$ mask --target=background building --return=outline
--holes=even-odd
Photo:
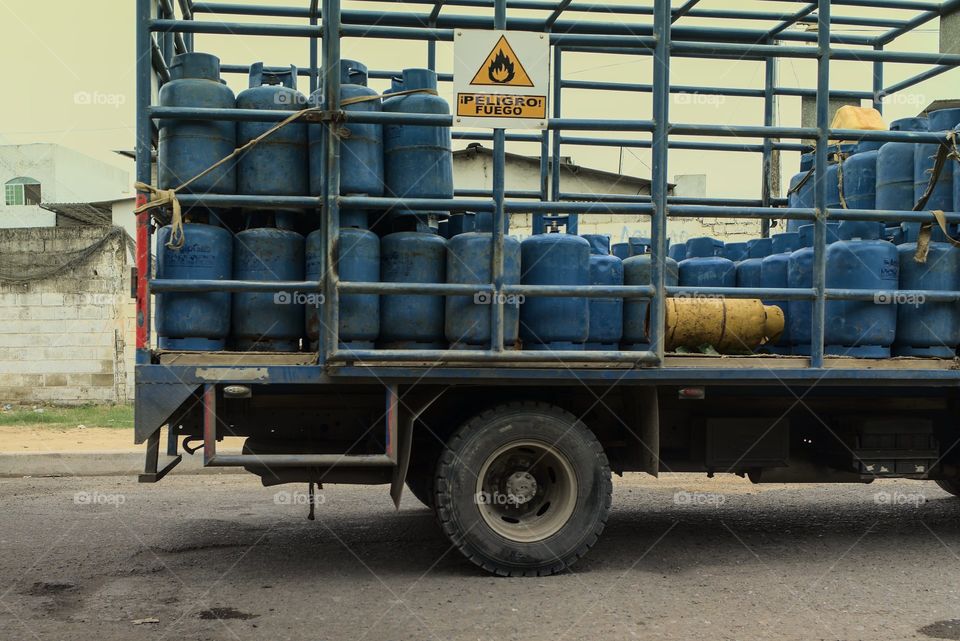
[[[0,228],[33,227],[53,227],[57,225],[56,213],[41,206],[46,203],[96,203],[115,202],[134,197],[129,173],[68,148],[56,144],[36,143],[32,144],[0,146],[0,181],[4,186],[4,199],[0,208]]]
[[[49,402],[64,403],[123,402],[132,396],[134,305],[130,295],[130,269],[132,265],[132,244],[127,230],[133,230],[133,193],[128,173],[72,150],[53,144],[0,145],[0,179],[4,184],[4,200],[0,212],[0,402]]]
[[[560,187],[563,194],[610,194],[624,196],[648,196],[650,192],[650,181],[644,178],[578,165],[569,157],[563,157],[560,167]],[[725,240],[743,240],[759,237],[760,222],[709,218],[680,218],[669,221],[668,235],[672,242],[682,242],[691,237],[709,235]],[[493,150],[473,142],[464,149],[453,151],[455,189],[492,189]],[[579,233],[596,233],[610,235],[611,243],[624,242],[630,237],[650,237],[649,217],[598,214],[582,217],[579,222]],[[539,191],[540,187],[540,162],[538,157],[506,153],[505,190]],[[677,175],[669,193],[678,197],[697,198],[706,196],[706,175]],[[510,223],[510,234],[525,236],[531,233],[531,215],[512,215]]]

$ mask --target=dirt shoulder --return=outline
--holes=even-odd
[[[133,429],[92,427],[86,428],[62,428],[45,425],[0,425],[0,453],[67,452],[118,451],[141,451],[143,447],[134,445]]]

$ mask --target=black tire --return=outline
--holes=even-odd
[[[952,480],[936,480],[935,483],[943,490],[954,496],[960,497],[960,481],[951,479]]]
[[[574,415],[544,403],[524,402],[498,406],[471,419],[452,435],[439,461],[435,484],[437,517],[447,538],[472,562],[490,572],[504,576],[543,576],[557,573],[576,563],[596,542],[605,526],[611,502],[612,484],[608,460],[597,438]],[[487,491],[487,481],[518,489],[513,506],[495,505]],[[535,480],[523,485],[523,478]]]

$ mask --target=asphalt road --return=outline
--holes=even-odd
[[[303,487],[262,488],[253,476],[172,477],[148,487],[124,478],[4,479],[0,485],[0,640],[269,639],[360,640],[657,639],[830,639],[960,639],[960,502],[928,482],[885,482],[862,486],[750,486],[746,481],[674,476],[658,480],[630,479],[616,483],[611,521],[597,546],[569,574],[537,579],[504,579],[487,576],[453,551],[434,525],[432,514],[409,496],[396,513],[384,488],[332,486],[324,490],[316,522],[307,521]]]

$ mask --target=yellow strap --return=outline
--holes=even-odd
[[[171,233],[166,246],[171,249],[179,250],[184,244],[183,222],[180,203],[176,197],[176,189],[161,190],[142,182],[135,182],[135,188],[139,191],[148,191],[152,194],[153,199],[135,208],[134,213],[136,214],[169,204],[172,206]]]
[[[929,249],[929,245],[932,229],[932,222],[928,221],[921,224],[917,241],[917,248],[914,257],[915,262],[922,264],[926,262]],[[942,210],[931,210],[931,213],[938,224],[948,242],[955,247],[960,247],[960,241],[951,237],[948,231],[945,215]]]
[[[955,131],[948,131],[946,138],[946,143],[941,143],[937,151],[933,168],[930,172],[930,178],[923,194],[914,207],[914,211],[919,211],[925,206],[935,187],[937,181],[947,159],[960,161],[960,151],[957,147]],[[917,241],[917,247],[914,257],[915,262],[922,264],[926,262],[929,249],[933,220],[921,223]],[[941,229],[947,241],[956,247],[960,247],[960,242],[950,236],[947,227],[947,223],[944,212],[940,210],[932,210],[930,212]]]

